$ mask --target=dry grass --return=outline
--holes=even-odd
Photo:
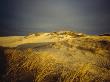
[[[85,54],[80,53],[79,56],[77,53],[80,51],[77,51],[70,55],[71,56],[67,55],[70,53],[61,53],[59,49],[59,52],[51,51],[42,51],[44,52],[33,50],[35,49],[26,49],[22,50],[16,49],[7,49],[5,52],[7,58],[8,64],[7,72],[5,75],[4,82],[109,82],[110,80],[110,60],[105,57],[103,57],[97,54],[98,55],[93,54],[90,52],[89,52]],[[91,62],[91,59],[89,62],[89,57],[90,59],[94,58]],[[85,59],[82,58],[84,57]],[[92,56],[89,56],[90,55]]]

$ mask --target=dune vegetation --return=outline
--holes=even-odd
[[[8,44],[2,43],[0,49],[0,82],[110,82],[110,36],[87,35],[86,34],[70,32],[69,31],[63,32],[57,32],[36,34],[31,35],[23,37],[18,41]]]

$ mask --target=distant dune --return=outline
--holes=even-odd
[[[90,35],[68,31],[58,31],[60,32],[40,33],[34,33],[27,36],[16,36],[4,37],[0,37],[0,82],[110,82],[110,36],[108,35],[100,35],[102,36],[94,35]]]

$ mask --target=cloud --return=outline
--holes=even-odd
[[[4,15],[0,16],[3,20],[0,19],[4,25],[6,25],[12,29],[18,29],[19,33],[20,33],[21,29],[23,33],[24,34],[30,31],[53,31],[60,28],[64,27],[78,31],[86,32],[87,33],[91,33],[91,31],[97,31],[94,33],[98,32],[103,31],[101,32],[106,32],[106,30],[103,30],[108,27],[109,30],[109,22],[110,18],[109,4],[105,1],[105,3],[104,4],[104,0],[84,0],[86,1],[78,0],[30,0],[23,0],[15,1],[11,0],[9,3],[5,4],[6,5],[8,4],[8,7],[4,8],[6,6],[3,6],[4,10],[2,11]],[[102,30],[99,28],[103,28]],[[11,30],[8,32],[12,32]]]

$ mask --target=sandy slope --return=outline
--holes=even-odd
[[[4,37],[0,37],[0,46],[9,47],[15,47],[22,44],[30,43],[34,43],[49,42],[56,42],[66,40],[68,40],[80,38],[88,38],[103,39],[110,40],[110,37],[108,36],[95,36],[87,35],[80,33],[76,33],[68,31],[61,31],[59,32],[45,33],[40,33],[32,34],[28,36],[14,36]]]
[[[23,44],[28,43],[33,43],[48,42],[56,42],[68,39],[71,39],[69,38],[76,36],[73,34],[74,35],[70,35],[66,34],[67,33],[69,33],[69,31],[64,31],[64,32],[62,31],[61,32],[55,33],[56,32],[52,33],[39,33],[39,34],[38,36],[36,32],[36,34],[32,34],[28,36],[16,36],[4,37],[0,37],[0,46],[3,46],[8,47],[6,46],[11,47],[17,47],[15,46]],[[63,33],[65,32],[65,33],[64,35]]]

